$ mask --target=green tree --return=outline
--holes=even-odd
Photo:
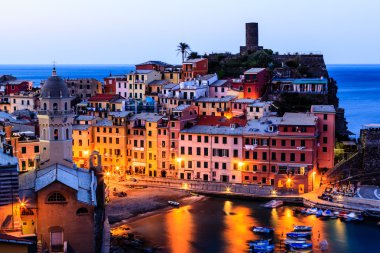
[[[256,52],[248,57],[248,65],[251,67],[260,67],[265,68],[267,67],[269,63],[273,61],[272,58],[273,51],[271,50],[260,50]]]
[[[180,42],[177,47],[178,54],[181,53],[182,55],[182,62],[184,62],[185,58],[190,52],[190,47],[187,43],[181,42]]]
[[[187,58],[188,59],[192,59],[201,58],[201,57],[197,52],[193,51],[191,52],[190,52]]]

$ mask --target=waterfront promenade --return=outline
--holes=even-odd
[[[278,191],[272,186],[268,186],[241,184],[224,183],[216,182],[202,182],[191,180],[184,180],[161,178],[139,177],[133,177],[133,180],[129,180],[118,182],[115,180],[111,180],[110,185],[111,188],[123,186],[126,187],[147,187],[164,188],[188,191],[209,196],[242,199],[250,199],[261,200],[280,199],[287,203],[303,204],[307,206],[314,207],[327,208],[339,210],[344,209],[355,211],[373,210],[380,211],[380,200],[351,197],[345,197],[337,196],[333,202],[322,200],[317,197],[321,195],[325,188],[323,186],[315,191],[303,194],[297,194],[291,191]]]

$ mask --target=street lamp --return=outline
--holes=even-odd
[[[314,189],[314,184],[316,172],[314,170],[312,173],[312,192]]]

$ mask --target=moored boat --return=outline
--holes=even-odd
[[[254,226],[252,230],[253,232],[258,233],[273,233],[274,231],[274,229],[270,227],[266,227]]]
[[[310,237],[312,233],[309,231],[307,232],[290,232],[286,234],[287,237],[292,238],[306,238]]]
[[[309,249],[312,248],[312,244],[310,243],[303,242],[300,242],[296,243],[290,243],[289,245],[290,249],[297,250]]]
[[[343,219],[345,219],[348,213],[345,211],[340,211],[338,215],[338,218]]]
[[[263,246],[269,245],[270,240],[269,242],[269,240],[261,239],[262,240],[257,240],[249,242],[248,244],[250,247],[254,247]]]
[[[322,217],[329,218],[333,216],[335,214],[330,210],[328,209],[322,212]]]
[[[168,201],[168,204],[172,206],[179,207],[180,205],[180,203],[175,201]]]
[[[277,200],[273,200],[269,202],[265,204],[264,203],[264,207],[271,208],[276,208],[282,205],[283,205],[283,201]]]
[[[266,253],[273,252],[274,250],[274,246],[273,244],[270,244],[266,245],[261,245],[253,247],[253,252],[258,253]]]
[[[312,226],[307,226],[297,225],[293,227],[295,229],[293,230],[297,232],[300,231],[312,231]]]

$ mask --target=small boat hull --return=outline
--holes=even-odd
[[[180,205],[180,203],[175,201],[168,201],[168,204],[175,207],[179,207]]]
[[[274,229],[269,227],[253,227],[252,231],[256,233],[267,233],[265,234],[273,233],[274,231]]]

